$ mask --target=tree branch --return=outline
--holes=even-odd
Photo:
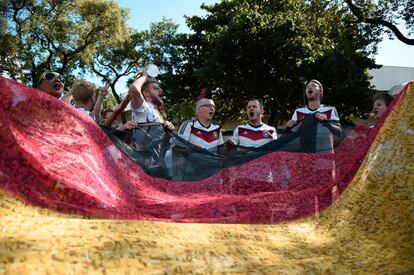
[[[366,17],[361,9],[355,5],[352,1],[353,0],[345,0],[351,11],[360,21],[370,24],[376,25],[380,25],[386,27],[394,33],[394,34],[399,40],[408,45],[414,45],[414,38],[412,39],[409,38],[402,34],[395,24],[392,23],[381,18],[374,18]]]

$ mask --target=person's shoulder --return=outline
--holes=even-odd
[[[329,109],[336,109],[336,107],[334,106],[322,104],[321,103],[320,108]]]
[[[152,109],[157,109],[157,107],[153,104],[144,100],[141,106],[140,106],[141,108]]]
[[[180,127],[178,131],[178,134],[183,134],[186,129],[191,126],[195,123],[194,119],[189,119],[187,120],[182,123],[181,123]]]
[[[319,109],[320,112],[325,113],[330,113],[330,119],[333,120],[339,120],[339,116],[337,110],[335,106],[323,105],[321,105]]]
[[[210,127],[208,128],[212,130],[219,129],[222,127],[220,125],[211,123]]]
[[[236,129],[239,128],[249,128],[250,125],[247,123],[245,124],[241,124],[236,127]]]
[[[77,109],[82,112],[88,115],[91,113],[82,107],[78,107],[75,109]]]
[[[301,112],[302,113],[310,111],[309,110],[306,106],[304,107],[300,107],[294,110],[296,111],[293,112]]]
[[[193,119],[189,119],[185,120],[184,122],[182,122],[180,127],[185,127],[191,123],[195,123],[195,120]]]
[[[139,112],[146,112],[144,111],[148,109],[152,107],[144,100],[141,105],[135,108],[133,107],[131,103],[129,103],[129,107],[130,106],[132,111]]]
[[[264,128],[276,130],[277,129],[273,126],[269,125],[265,123],[263,123],[262,127]]]

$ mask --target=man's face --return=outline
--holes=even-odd
[[[263,114],[263,110],[261,107],[260,103],[256,100],[253,100],[248,102],[246,109],[249,121],[260,120]]]
[[[200,107],[197,108],[197,118],[203,120],[207,120],[211,121],[213,119],[215,112],[215,105],[213,100],[209,99],[202,99],[196,104]]]
[[[162,97],[163,95],[163,91],[157,83],[150,83],[148,87],[145,91],[146,97],[145,99],[149,102],[150,102],[157,106],[161,106],[163,103]]]
[[[61,97],[64,90],[64,84],[62,78],[59,74],[51,72],[47,73],[46,73],[41,82],[38,88],[43,91],[57,98]]]
[[[373,109],[374,117],[377,119],[379,119],[384,113],[387,108],[383,99],[378,99],[374,101],[373,105]]]
[[[322,92],[320,87],[318,84],[318,83],[312,81],[308,83],[308,84],[305,91],[307,99],[310,100],[317,100],[321,98],[323,92]]]

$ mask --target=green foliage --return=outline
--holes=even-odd
[[[165,104],[165,108],[167,112],[168,117],[174,124],[178,126],[183,122],[195,116],[195,101],[180,101],[182,102],[167,103]]]
[[[146,63],[154,63],[158,65],[161,72],[160,80],[169,79],[166,75],[171,75],[178,60],[178,55],[179,49],[176,45],[177,25],[168,20],[163,19],[163,21],[151,24],[149,31],[137,32],[129,30],[130,35],[126,40],[121,43],[111,43],[106,45],[102,45],[96,52],[91,63],[82,64],[83,70],[89,70],[101,77],[103,81],[109,81],[114,95],[119,103],[120,98],[120,92],[115,90],[116,83],[123,77],[132,77],[142,70]],[[168,83],[164,83],[163,87],[169,87]],[[164,93],[169,94],[169,90],[166,89]]]
[[[108,94],[105,98],[103,102],[102,109],[103,110],[107,110],[111,109],[111,110],[118,104],[115,97],[112,93],[108,93]]]
[[[243,120],[246,114],[242,112],[249,98],[261,98],[264,102],[269,123],[276,124],[289,118],[294,109],[303,104],[302,80],[316,78],[322,81],[325,89],[324,102],[337,106],[342,119],[352,116],[365,117],[371,108],[370,100],[373,92],[370,86],[367,70],[375,66],[369,55],[375,53],[380,31],[378,27],[359,24],[343,3],[325,0],[282,0],[278,1],[262,0],[225,0],[213,5],[202,5],[208,14],[203,17],[195,16],[187,18],[187,23],[193,31],[190,35],[177,33],[178,25],[164,18],[161,22],[153,23],[148,31],[138,32],[126,27],[125,22],[128,13],[110,0],[26,0],[0,1],[0,12],[3,16],[0,22],[0,73],[6,72],[14,78],[27,83],[34,83],[39,73],[46,69],[52,68],[64,74],[68,85],[78,73],[93,73],[104,81],[110,81],[113,96],[104,104],[107,108],[120,101],[120,91],[115,91],[115,85],[122,77],[131,78],[148,63],[156,63],[162,72],[159,78],[165,95],[165,107],[170,119],[180,122],[193,116],[195,101],[201,88],[207,88],[218,107],[217,120],[222,121],[230,119]],[[405,16],[412,21],[412,13]],[[372,11],[373,3],[366,7]]]
[[[7,2],[4,14],[8,24],[1,29],[1,38],[6,38],[7,51],[1,51],[1,60],[12,60],[13,62],[5,63],[1,68],[2,72],[7,72],[14,78],[24,82],[35,84],[38,75],[46,69],[54,69],[64,74],[69,75],[76,69],[80,62],[88,62],[98,47],[108,41],[115,43],[123,40],[126,27],[124,21],[127,12],[118,7],[112,0],[86,0],[82,1],[68,0],[57,1],[47,0],[36,0],[26,1],[13,0]]]
[[[191,17],[186,20],[195,33],[181,38],[181,44],[184,49],[185,62],[178,64],[174,77],[187,82],[176,87],[176,99],[194,99],[200,87],[206,87],[211,93],[218,106],[218,116],[219,120],[240,119],[240,111],[251,97],[263,99],[271,124],[276,124],[280,121],[288,119],[295,108],[303,104],[302,83],[298,80],[304,77],[308,79],[318,77],[324,84],[326,91],[334,91],[326,96],[327,102],[339,106],[341,118],[346,118],[351,114],[362,116],[366,115],[371,106],[367,103],[372,94],[366,69],[375,65],[368,55],[375,50],[375,36],[352,22],[348,13],[338,6],[330,4],[330,1],[294,1],[224,0],[217,4],[203,7],[208,13],[205,17]],[[356,98],[361,101],[352,102]]]

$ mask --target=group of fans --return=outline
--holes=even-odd
[[[95,95],[96,88],[94,84],[84,80],[77,80],[69,91],[64,95],[64,82],[62,77],[58,72],[48,71],[41,75],[38,88],[55,97],[67,102],[74,101],[77,109],[93,118],[97,122],[108,121],[109,126],[129,102],[132,110],[132,120],[118,127],[118,130],[134,129],[141,124],[156,123],[162,123],[168,130],[175,130],[175,126],[170,122],[165,120],[165,114],[162,110],[163,102],[162,98],[163,92],[156,80],[141,73],[130,86],[128,94],[123,103],[119,105],[105,117],[101,119],[101,111],[104,98],[108,94],[109,83],[102,88],[101,87],[97,99]],[[307,102],[305,107],[296,109],[291,119],[287,122],[286,126],[293,129],[305,118],[313,114],[318,121],[329,121],[331,127],[317,127],[317,136],[318,152],[327,152],[332,151],[332,134],[341,135],[341,128],[336,107],[320,104],[323,97],[323,85],[318,81],[314,79],[307,84],[305,91]],[[213,99],[202,97],[196,102],[195,117],[183,122],[178,131],[178,136],[204,149],[213,150],[224,143],[223,137],[219,125],[212,123],[216,108]],[[275,128],[266,124],[262,121],[264,112],[264,107],[260,99],[252,99],[247,102],[246,110],[248,117],[248,123],[236,127],[232,136],[227,142],[232,145],[247,147],[259,147],[277,138],[277,133]],[[393,97],[386,93],[378,93],[373,100],[373,112],[376,119],[382,116]]]

